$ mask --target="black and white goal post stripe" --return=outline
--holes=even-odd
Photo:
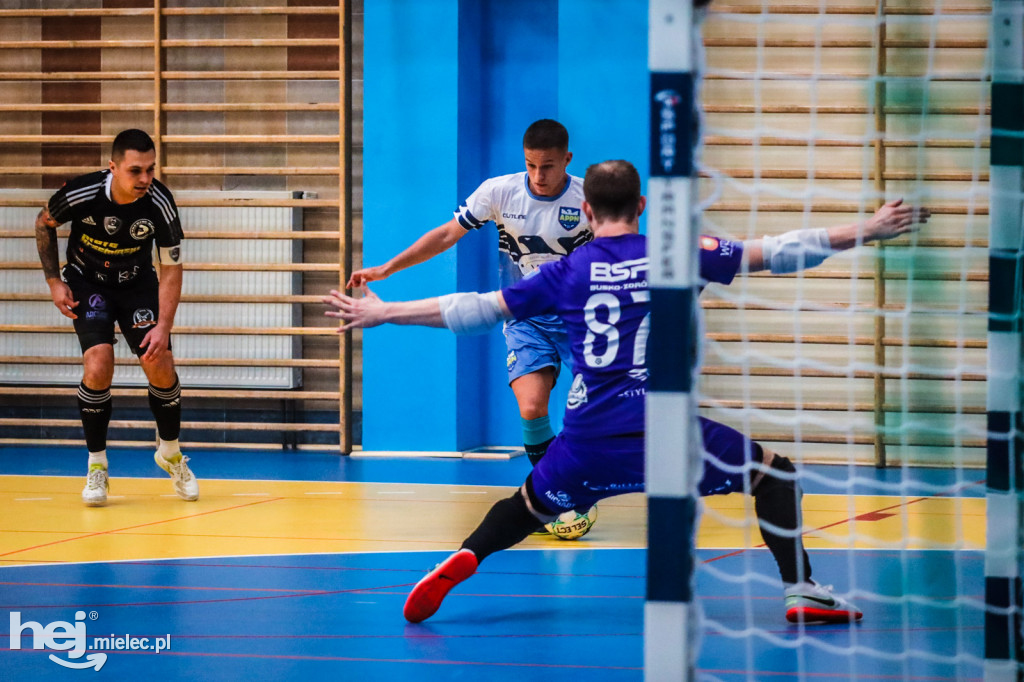
[[[1022,557],[1024,553],[1024,465],[1024,422],[1022,418],[1022,314],[1024,310],[1024,214],[1024,12],[1024,0],[994,0],[991,40],[992,78],[991,194],[990,211],[987,421],[987,542],[985,564],[985,682],[1016,682],[1024,679],[1024,645],[1022,641]]]
[[[693,155],[696,116],[694,99],[695,63],[693,0],[649,0],[650,137],[650,169],[647,219],[651,323],[647,354],[650,373],[646,406],[646,479],[648,514],[647,600],[645,606],[645,677],[649,680],[693,680],[700,616],[693,599],[694,537],[697,521],[696,487],[701,468],[701,439],[697,423],[694,377],[699,339],[695,315],[699,283],[698,228],[693,211],[697,199]]]

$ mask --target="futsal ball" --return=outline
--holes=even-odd
[[[555,537],[564,540],[576,540],[584,536],[590,531],[597,519],[597,506],[593,505],[586,513],[575,510],[562,513],[551,523],[545,524],[545,528]]]

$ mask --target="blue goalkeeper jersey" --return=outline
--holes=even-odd
[[[648,260],[644,235],[630,234],[601,238],[578,248],[562,260],[546,263],[519,282],[502,290],[505,301],[516,320],[554,313],[564,320],[572,350],[575,374],[567,402],[562,432],[568,437],[589,439],[642,432],[644,428],[644,404],[648,374],[646,356],[649,321]],[[700,267],[702,280],[729,284],[739,269],[742,256],[742,243],[703,236],[701,240]]]

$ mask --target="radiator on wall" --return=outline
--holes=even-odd
[[[235,388],[294,388],[302,385],[300,368],[267,366],[263,361],[301,358],[300,336],[247,333],[253,330],[301,326],[301,305],[293,303],[265,303],[262,297],[301,294],[301,273],[260,270],[260,266],[302,262],[301,239],[260,239],[260,233],[302,230],[302,208],[294,207],[180,207],[185,239],[183,253],[185,262],[253,266],[246,270],[185,271],[182,296],[247,296],[246,302],[183,302],[176,313],[175,328],[208,327],[233,329],[229,334],[172,334],[174,357],[182,359],[226,359],[246,361],[242,366],[178,366],[181,384],[192,387]],[[81,379],[81,364],[33,364],[17,362],[17,357],[55,357],[80,359],[81,351],[74,333],[4,332],[0,332],[0,355],[12,360],[0,363],[0,383],[43,384],[78,384]],[[49,301],[7,301],[0,304],[0,325],[72,326]],[[40,269],[6,269],[0,272],[0,292],[12,294],[49,293]],[[31,230],[39,209],[32,207],[0,207],[0,230]],[[178,192],[176,200],[292,198],[292,192]],[[9,262],[39,262],[33,238],[5,238],[0,259]],[[139,366],[134,363],[116,366],[114,385],[147,385],[147,379]],[[0,196],[37,199],[42,207],[51,193],[34,190],[0,190]],[[238,233],[237,239],[190,239],[189,232],[210,231]],[[131,358],[131,352],[118,333],[115,354],[119,358]],[[63,263],[66,239],[60,239],[60,255]]]

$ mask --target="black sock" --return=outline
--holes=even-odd
[[[796,535],[779,535],[761,525],[761,534],[778,565],[783,583],[795,583],[811,579],[811,565],[800,535],[801,517],[800,507],[802,491],[794,478],[782,479],[772,474],[774,470],[795,474],[795,466],[786,458],[775,454],[770,470],[766,471],[754,493],[755,511],[759,522],[767,522],[782,530],[793,531]]]
[[[169,388],[158,388],[149,384],[149,404],[157,425],[157,429],[160,437],[163,441],[177,440],[180,434],[181,416],[180,384],[176,377],[173,385]]]
[[[530,511],[520,489],[513,496],[501,500],[494,504],[478,527],[466,538],[461,547],[472,551],[480,562],[491,554],[518,544],[535,530],[540,522]]]
[[[541,443],[537,444],[524,444],[524,448],[529,459],[534,467],[541,461],[549,446],[555,438],[553,437]]]
[[[108,428],[112,411],[112,401],[109,387],[101,390],[94,390],[87,387],[83,382],[79,387],[77,399],[86,442],[89,452],[99,452],[106,449]]]

